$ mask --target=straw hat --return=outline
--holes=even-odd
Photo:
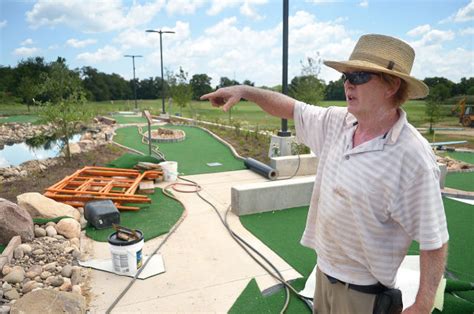
[[[413,48],[406,43],[398,39],[384,35],[372,34],[361,36],[357,43],[348,61],[324,61],[324,64],[335,69],[340,72],[359,70],[364,71],[381,72],[393,75],[402,79],[408,84],[408,97],[411,99],[422,98],[427,96],[429,92],[429,88],[426,84],[410,75],[415,55]]]

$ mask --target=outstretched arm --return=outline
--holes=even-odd
[[[214,92],[201,96],[201,100],[210,100],[211,104],[216,107],[223,107],[223,111],[228,111],[233,106],[242,99],[245,99],[253,102],[260,106],[266,112],[274,116],[286,119],[292,119],[293,115],[295,100],[292,98],[280,93],[244,85],[238,85],[229,87],[221,88]]]
[[[436,292],[445,268],[445,264],[447,249],[447,242],[441,248],[434,250],[420,250],[420,284],[415,303],[404,311],[403,314],[414,313],[431,313],[434,302]]]

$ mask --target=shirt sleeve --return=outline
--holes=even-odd
[[[337,123],[343,123],[346,112],[345,108],[333,107],[324,108],[297,101],[295,104],[294,117],[297,140],[307,146],[319,157],[324,143],[324,142],[333,127],[335,127]]]
[[[440,248],[449,238],[445,213],[441,194],[439,186],[439,169],[428,169],[424,168],[416,174],[407,186],[403,188],[396,208],[392,213],[392,218],[396,220],[404,229],[411,238],[419,242],[421,250],[434,250]]]

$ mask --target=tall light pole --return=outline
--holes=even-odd
[[[161,68],[162,88],[162,112],[164,115],[165,111],[165,102],[164,87],[164,83],[163,64],[162,43],[162,34],[165,33],[175,33],[174,31],[170,31],[154,30],[146,30],[146,32],[159,33],[160,37],[160,50]]]
[[[283,0],[283,56],[282,65],[283,63],[282,70],[282,88],[283,94],[288,95],[288,22],[289,0]],[[281,119],[281,129],[278,133],[278,136],[285,137],[291,136],[291,132],[288,129],[288,124],[287,119]]]
[[[135,110],[137,110],[137,92],[136,88],[135,73],[135,58],[142,57],[141,55],[124,55],[124,57],[128,57],[132,58],[133,70],[134,94]]]

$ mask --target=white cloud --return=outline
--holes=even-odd
[[[76,58],[79,60],[83,61],[86,63],[91,63],[106,62],[115,61],[121,58],[122,58],[122,51],[112,46],[106,45],[105,47],[101,48],[100,48],[95,52],[87,52],[79,54]]]
[[[416,37],[424,34],[430,31],[431,30],[431,26],[427,24],[419,26],[407,32],[407,36],[408,35],[412,37]]]
[[[432,29],[422,34],[422,38],[412,43],[416,46],[423,46],[436,45],[440,44],[445,41],[449,41],[454,39],[456,34],[452,31],[448,30],[449,31],[445,31],[434,29]]]
[[[361,7],[367,7],[369,6],[369,2],[368,0],[364,0],[360,2],[359,5]]]
[[[183,14],[181,15],[189,14],[193,14],[200,7],[205,4],[205,2],[201,0],[171,0],[173,1],[169,1],[166,5],[166,9],[167,13],[172,15],[175,14]]]
[[[461,48],[450,50],[445,49],[442,45],[431,45],[429,46],[423,46],[415,47],[416,53],[416,57],[412,73],[416,77],[422,79],[426,77],[430,77],[439,76],[448,78],[453,81],[458,81],[463,77],[471,77],[474,70],[472,63],[466,67],[466,60],[472,60],[472,52]]]
[[[458,23],[467,22],[474,20],[474,0],[471,0],[471,2],[465,6],[461,8],[454,14],[444,19],[439,22],[441,24],[452,22]]]
[[[142,48],[159,47],[159,35],[155,33],[147,33],[142,29],[129,28],[120,33],[113,41],[120,44],[123,50]],[[167,34],[163,35],[163,41],[170,42],[182,41],[190,37],[191,32],[189,23],[180,21],[177,21],[175,25],[171,27],[163,27],[163,30],[170,30],[176,32],[173,34]]]
[[[7,26],[8,23],[7,20],[2,20],[4,21],[0,21],[0,29],[1,29]]]
[[[73,38],[71,38],[66,41],[66,45],[70,46],[74,48],[83,48],[89,45],[94,44],[98,41],[94,39],[90,39],[80,40]]]
[[[40,51],[40,49],[35,47],[18,47],[20,48],[16,48],[13,52],[14,55],[22,57],[27,57],[35,55]]]
[[[223,10],[231,8],[238,7],[241,14],[247,17],[258,20],[263,18],[263,16],[259,15],[255,7],[261,5],[266,4],[269,0],[211,0],[211,7],[207,10],[207,14],[213,16],[218,14],[222,12]]]
[[[32,39],[30,38],[29,38],[25,40],[20,43],[21,47],[22,46],[32,45],[34,43]]]
[[[474,0],[471,0],[471,2],[469,4],[462,8],[458,10],[458,11],[454,16],[453,18],[454,22],[466,22],[474,20]]]
[[[307,3],[313,3],[318,5],[321,4],[327,4],[339,2],[342,2],[342,0],[306,0]]]
[[[461,29],[459,32],[460,35],[463,36],[467,36],[474,35],[474,27],[467,27],[469,28]]]
[[[145,24],[149,22],[163,6],[165,0],[158,0],[154,2],[143,4],[133,3],[131,7],[125,7],[120,0],[103,0],[99,1],[87,0],[78,0],[58,1],[40,0],[33,6],[32,10],[26,13],[27,20],[31,27],[36,28],[44,26],[54,27],[60,25],[66,25],[72,28],[86,32],[104,32],[121,29]]]

